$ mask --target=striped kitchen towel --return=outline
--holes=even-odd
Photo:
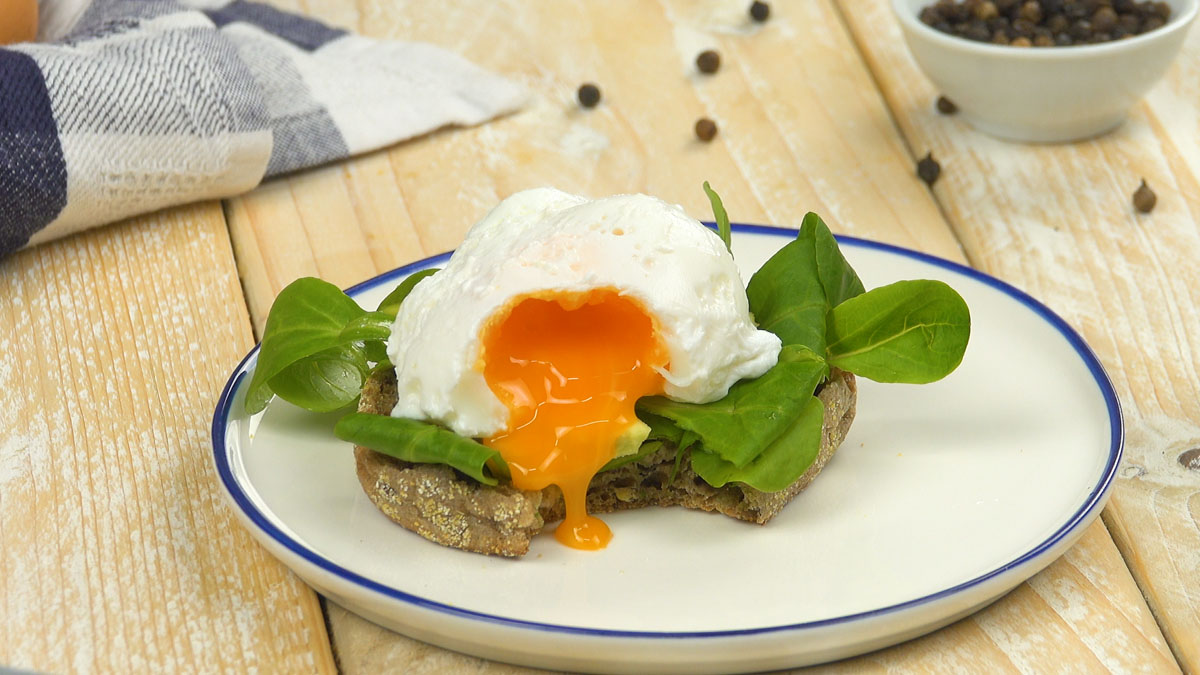
[[[0,48],[0,255],[100,224],[171,205],[239,194],[268,177],[371,150],[450,124],[473,125],[519,108],[525,100],[525,89],[443,49],[421,43],[369,39],[259,3],[242,0],[41,0],[39,41]]]

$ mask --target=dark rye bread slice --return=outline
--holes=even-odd
[[[547,523],[562,519],[565,510],[559,489],[554,485],[540,491],[523,491],[509,485],[485,486],[444,465],[408,463],[357,445],[355,451],[358,479],[373,503],[390,519],[436,543],[473,552],[516,557],[527,553],[531,540]],[[816,477],[843,440],[855,416],[856,384],[852,374],[836,370],[817,394],[826,408],[820,450],[812,466],[786,489],[769,494],[735,482],[715,489],[694,474],[686,457],[673,481],[669,479],[675,465],[675,448],[668,445],[641,460],[597,475],[589,486],[588,511],[595,514],[655,505],[684,507],[720,513],[759,524],[767,522]],[[384,415],[389,414],[397,399],[395,373],[389,370],[374,374],[364,386],[358,411]]]

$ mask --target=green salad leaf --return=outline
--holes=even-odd
[[[412,273],[380,302],[377,311],[395,320],[399,307],[419,282],[439,271],[439,268],[429,268]]]
[[[833,307],[848,299],[864,292],[863,284],[840,252],[836,240],[823,221],[816,214],[810,213],[804,217],[798,237],[780,249],[752,276],[747,288],[747,295],[752,313],[761,328],[776,334],[786,344],[802,345],[819,354],[825,354],[827,316]]]
[[[335,286],[319,279],[307,277],[292,282],[279,293],[270,310],[264,331],[255,371],[247,390],[245,406],[248,413],[253,414],[263,410],[275,391],[271,381],[287,368],[300,361],[331,349],[348,347],[341,333],[350,322],[363,316],[366,312]],[[305,379],[295,375],[287,377],[287,385],[294,385]],[[285,385],[285,391],[294,392],[294,387]],[[321,405],[324,410],[332,409]]]
[[[941,379],[954,370],[962,360],[970,331],[970,316],[968,306],[955,291],[943,282],[930,280],[908,280],[880,287],[846,301],[834,308],[828,330],[828,353],[832,365],[878,382],[923,384]]]
[[[363,345],[351,344],[327,349],[288,365],[270,380],[270,385],[275,394],[295,405],[316,412],[331,412],[345,407],[355,402],[359,397],[362,387],[371,371]]]
[[[722,201],[715,191],[710,186],[706,180],[702,187],[710,201],[714,215],[714,219],[718,229],[718,234],[726,246],[727,250],[731,250],[731,224]]]
[[[774,492],[786,488],[807,471],[818,456],[824,417],[824,407],[820,399],[810,395],[804,403],[799,413],[790,423],[782,435],[766,447],[749,462],[740,467],[710,452],[694,451],[691,456],[692,468],[701,478],[714,487],[721,487],[730,482],[740,482],[765,492]]]
[[[395,317],[380,311],[366,312],[348,322],[340,332],[340,338],[346,342],[376,340],[386,342],[390,336],[392,323]]]
[[[246,394],[245,409],[250,415],[264,410],[273,394],[308,410],[326,412],[339,409],[354,403],[374,363],[376,367],[388,365],[386,346],[399,305],[417,284],[438,270],[426,269],[410,275],[382,301],[378,310],[370,312],[363,309],[337,287],[319,279],[309,277],[298,279],[283,289],[273,303],[263,333],[257,364]]]
[[[404,461],[446,464],[484,484],[495,485],[498,481],[490,467],[504,465],[503,473],[507,473],[507,467],[497,452],[472,439],[461,436],[448,429],[432,424],[410,419],[364,413],[350,413],[337,422],[334,432],[339,439],[360,445]]]
[[[744,467],[761,454],[787,431],[800,415],[815,388],[827,375],[827,366],[821,357],[804,346],[788,345],[781,350],[777,365],[760,377],[735,383],[723,399],[704,404],[678,402],[664,397],[645,397],[636,404],[639,416],[644,412],[659,418],[666,418],[682,431],[697,434],[704,451],[738,467]],[[658,425],[647,422],[651,427],[653,438]]]

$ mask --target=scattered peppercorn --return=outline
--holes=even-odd
[[[708,142],[712,140],[717,135],[717,125],[713,120],[706,118],[701,118],[696,121],[694,129],[696,135],[701,141]]]
[[[918,15],[920,21],[941,32],[980,42],[1021,47],[1045,47],[1094,44],[1136,36],[1164,26],[1171,17],[1171,8],[1166,2],[1151,0],[935,0],[931,4],[922,8]]]
[[[753,20],[759,22],[764,22],[769,18],[770,12],[770,4],[756,0],[749,6],[749,13]]]
[[[946,97],[940,95],[936,102],[937,111],[945,115],[952,115],[957,113],[958,109],[955,103]]]
[[[720,56],[718,52],[714,50],[704,50],[696,57],[696,65],[698,70],[703,73],[710,74],[717,72],[720,66]]]
[[[1143,178],[1141,184],[1134,193],[1132,198],[1133,204],[1138,211],[1142,213],[1149,213],[1155,207],[1157,199],[1153,190],[1149,187]]]
[[[579,87],[577,94],[578,101],[584,108],[593,108],[598,104],[601,98],[601,94],[599,88],[595,85],[591,83],[586,83]]]
[[[917,174],[927,185],[932,186],[940,176],[941,168],[939,163],[932,158],[932,154],[930,151],[926,156],[919,161],[917,165]]]

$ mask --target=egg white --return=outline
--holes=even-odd
[[[722,398],[736,380],[760,376],[776,363],[781,341],[772,333],[756,329],[750,316],[744,286],[732,256],[718,236],[678,207],[646,195],[621,195],[593,200],[548,188],[523,191],[504,200],[472,228],[443,270],[419,283],[400,308],[388,344],[388,356],[396,368],[399,394],[393,416],[436,421],[467,437],[486,437],[505,430],[509,412],[487,385],[480,366],[481,332],[492,316],[523,298],[570,294],[610,288],[637,301],[654,320],[658,339],[669,355],[669,366],[663,371],[666,396],[682,401],[701,403]]]

